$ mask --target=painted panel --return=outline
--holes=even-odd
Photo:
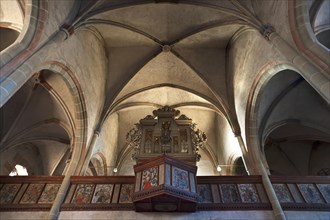
[[[173,186],[179,189],[184,190],[189,190],[188,172],[188,171],[180,169],[174,166],[172,166],[172,186]]]
[[[112,192],[113,188],[113,184],[97,184],[95,190],[92,200],[92,203],[110,203],[111,199]]]
[[[161,164],[159,167],[159,185],[165,184],[164,183],[164,164]]]
[[[141,177],[141,172],[138,172],[136,175],[135,191],[136,192],[140,191]]]
[[[115,184],[115,187],[112,200],[112,203],[117,203],[118,201],[120,186],[120,184]]]
[[[235,184],[221,184],[220,187],[221,194],[223,203],[239,203],[241,202],[237,188]]]
[[[44,190],[41,195],[40,199],[39,199],[38,203],[53,203],[55,199],[61,185],[59,184],[47,184]]]
[[[92,195],[94,187],[94,184],[78,184],[73,198],[72,201],[72,203],[77,204],[86,204],[90,203],[90,202]]]
[[[195,177],[194,173],[189,172],[191,173],[189,173],[190,182],[191,192],[197,193],[196,192],[196,188]]]
[[[5,184],[2,188],[0,192],[0,204],[7,204],[11,203],[19,189],[21,185],[22,184]]]
[[[119,203],[132,203],[133,188],[133,184],[122,184],[121,190],[120,194]]]
[[[320,191],[327,203],[330,203],[330,184],[317,184],[317,188],[318,187]]]
[[[168,164],[166,164],[165,175],[165,185],[171,185],[171,166]]]
[[[213,198],[214,199],[214,203],[220,203],[220,199],[218,185],[214,184],[211,185],[211,186]]]
[[[154,186],[157,186],[158,184],[158,167],[156,166],[145,170],[143,170],[142,177],[142,188],[143,190],[148,189]]]
[[[20,203],[23,204],[37,203],[38,199],[41,194],[45,184],[30,184],[28,187],[21,200]]]
[[[253,184],[238,184],[239,193],[243,203],[257,203],[259,202],[259,198],[255,188]]]
[[[299,189],[302,194],[304,198],[307,203],[323,203],[323,199],[322,201],[321,197],[320,193],[319,193],[314,185],[315,184],[297,184]]]
[[[211,192],[210,193],[210,188],[208,184],[197,184],[197,191],[199,196],[198,201],[200,203],[212,203]]]
[[[290,195],[289,191],[285,184],[273,184],[273,187],[277,197],[280,203],[289,203],[293,202],[293,200]]]

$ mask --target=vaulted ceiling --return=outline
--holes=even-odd
[[[187,0],[183,1],[159,0],[100,0],[96,1],[82,0],[77,7],[72,1],[72,10],[66,9],[72,18],[73,36],[63,43],[54,57],[48,54],[47,59],[67,59],[69,64],[78,69],[88,66],[88,70],[76,71],[76,77],[84,89],[87,106],[88,116],[86,146],[88,146],[94,128],[101,129],[101,141],[96,144],[109,149],[98,149],[108,155],[108,163],[126,146],[125,137],[127,131],[142,118],[161,106],[168,105],[178,109],[196,122],[201,129],[207,132],[209,148],[219,157],[217,162],[227,163],[228,155],[222,159],[219,155],[230,154],[224,150],[219,150],[220,146],[235,149],[238,145],[219,141],[220,137],[225,140],[228,135],[237,142],[233,134],[240,129],[245,130],[244,126],[238,124],[238,115],[245,115],[246,102],[236,103],[235,96],[247,97],[250,88],[245,88],[247,80],[251,86],[258,68],[270,60],[281,57],[260,34],[264,24],[269,23],[275,26],[276,31],[293,47],[294,45],[288,23],[288,3],[284,1],[238,0]],[[75,114],[75,103],[65,82],[60,76],[43,69],[27,82],[3,108],[6,120],[2,125],[1,143],[5,145],[1,153],[21,144],[33,154],[42,154],[44,166],[47,171],[37,171],[41,173],[56,174],[56,170],[49,168],[65,161],[70,155],[69,143],[74,135],[74,129],[78,120]],[[272,94],[263,99],[259,117],[261,126],[266,126],[268,118],[278,103],[285,98],[285,94],[295,89],[302,79],[297,75],[283,79],[286,83],[276,81],[270,90]],[[324,26],[325,17],[317,14],[321,6],[314,1],[310,1],[311,21],[316,32],[317,27]],[[50,12],[47,29],[55,29],[52,24],[61,14],[60,5],[49,2],[50,7],[59,8],[56,13]],[[20,10],[20,25],[23,26],[24,10],[24,0],[17,1],[13,7]],[[89,54],[90,48],[99,47],[105,53]],[[252,30],[253,34],[245,34],[238,45],[232,46],[240,35]],[[88,56],[93,58],[94,64],[83,64]],[[76,46],[73,51],[65,51],[70,49],[70,44]],[[48,159],[52,155],[62,155],[58,158]],[[251,50],[258,51],[250,58]],[[243,107],[241,112],[237,111],[236,106]],[[6,18],[12,18],[6,10]],[[93,102],[94,96],[101,99]],[[66,0],[62,0],[61,4],[68,4]],[[89,33],[92,37],[87,40]]]

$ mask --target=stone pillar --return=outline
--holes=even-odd
[[[300,72],[303,77],[330,105],[330,74],[322,72],[316,67],[308,60],[304,56],[300,54],[293,48],[279,35],[275,32],[271,26],[265,26],[263,33],[264,37],[270,41],[278,51],[286,57],[288,61],[293,63]]]
[[[270,180],[267,172],[260,158],[259,163],[258,161],[259,169],[260,173],[261,171],[262,178],[262,182],[265,189],[267,195],[269,199],[272,206],[273,212],[274,215],[276,220],[286,220],[286,216],[285,215],[278,199],[273,188],[272,184]]]
[[[63,180],[60,188],[53,203],[50,211],[49,212],[47,219],[50,220],[57,220],[59,215],[61,206],[68,192],[70,186],[71,178],[71,177],[74,173],[76,169],[78,164],[77,161],[73,160],[72,159],[68,169],[68,170]]]
[[[276,220],[286,220],[286,218],[282,208],[278,200],[270,180],[266,169],[264,166],[262,158],[260,158],[260,154],[257,153],[253,150],[249,152],[246,151],[243,139],[240,135],[237,135],[240,147],[241,147],[243,155],[246,153],[248,160],[248,164],[246,163],[247,161],[244,160],[244,156],[242,157],[248,173],[250,176],[250,173],[262,175],[262,183],[265,189],[267,195],[270,201],[273,211]]]
[[[95,130],[89,145],[88,150],[88,151],[85,157],[83,166],[80,172],[80,175],[85,175],[85,173],[87,169],[92,156],[93,151],[95,146],[95,143],[97,139],[98,136],[99,138],[100,131],[97,129]]]
[[[50,211],[47,218],[49,220],[57,220],[60,212],[60,208],[65,198],[69,188],[70,184],[71,175],[65,175],[60,188],[53,203]]]

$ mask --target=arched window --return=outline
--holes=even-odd
[[[14,166],[16,167],[10,172],[9,176],[27,176],[28,174],[27,169],[21,165],[18,164]]]

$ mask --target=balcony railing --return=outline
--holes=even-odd
[[[197,210],[271,210],[271,205],[262,183],[261,176],[199,176],[197,179],[197,192],[199,196]],[[134,205],[132,202],[132,195],[134,191],[134,184],[135,180],[134,176],[114,176],[92,177],[72,176],[71,183],[61,207],[61,211],[70,210],[134,210]],[[50,177],[42,176],[33,177],[29,176],[21,177],[0,177],[0,211],[21,211],[25,210],[36,211],[45,211],[50,209],[54,201],[63,180],[63,176]],[[319,210],[330,211],[330,178],[315,176],[301,177],[269,176],[278,199],[284,210]]]

